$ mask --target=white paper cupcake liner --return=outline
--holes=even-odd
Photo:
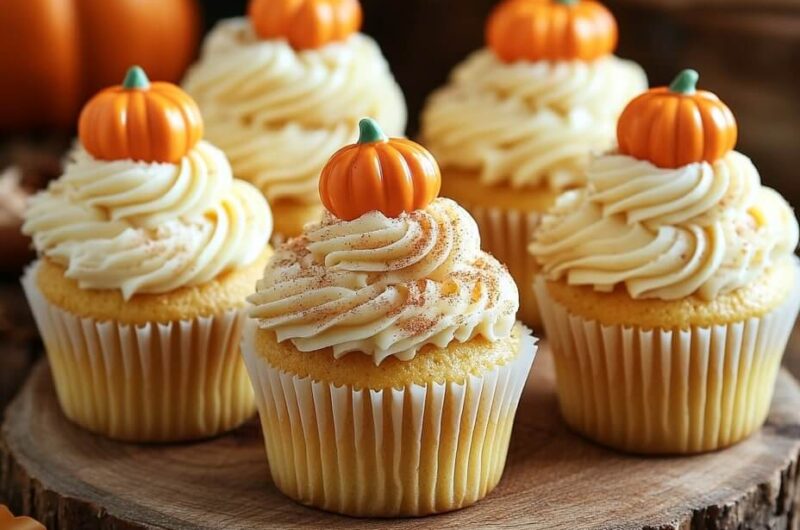
[[[245,317],[243,309],[232,309],[218,315],[170,322],[153,322],[137,325],[79,317],[50,303],[36,285],[37,262],[27,269],[21,281],[45,346],[59,401],[66,417],[92,431],[115,439],[145,442],[188,440],[213,436],[238,426],[255,412],[252,390],[239,354],[240,336]]]
[[[538,276],[535,285],[546,332],[554,353],[559,399],[563,417],[573,429],[602,444],[624,450],[643,453],[694,453],[718,449],[738,442],[758,429],[766,419],[778,369],[800,305],[800,283],[796,284],[785,302],[761,317],[707,327],[693,326],[686,329],[648,329],[618,325],[607,326],[571,313],[549,296],[545,280]]]
[[[499,482],[504,466],[515,412],[536,351],[535,340],[526,329],[517,357],[509,363],[461,382],[448,382],[375,390],[338,386],[285,372],[271,366],[255,349],[256,324],[251,322],[245,325],[243,348],[245,361],[253,383],[265,438],[267,457],[273,481],[280,490],[299,502],[326,510],[356,516],[416,516],[458,509],[473,503],[487,494]]]
[[[507,266],[519,289],[520,299],[519,319],[528,326],[540,328],[542,324],[532,285],[537,267],[535,258],[529,254],[528,247],[534,232],[541,220],[541,212],[524,212],[517,210],[464,205],[477,222],[481,236],[482,248]]]

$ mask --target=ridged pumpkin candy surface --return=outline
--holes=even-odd
[[[323,205],[338,218],[345,220],[353,220],[368,212],[377,210],[389,217],[397,217],[402,213],[424,208],[437,197],[441,184],[440,170],[433,156],[422,146],[410,140],[402,138],[387,138],[373,120],[366,118],[360,121],[360,135],[357,143],[343,148],[333,155],[321,172],[319,190]]]
[[[258,36],[265,39],[285,38],[294,49],[298,50],[318,48],[330,43],[343,40],[360,29],[363,16],[359,0],[251,0],[248,9],[248,15]]]
[[[111,87],[101,91],[87,103],[81,113],[79,121],[79,137],[84,148],[96,158],[104,160],[130,159],[148,162],[177,162],[190,151],[203,136],[203,124],[201,114],[194,100],[180,88],[170,83],[162,82],[150,82],[142,69],[135,65],[128,72],[122,85]]]
[[[486,31],[487,44],[500,59],[506,62],[525,61],[538,61],[577,60],[590,61],[612,53],[617,45],[618,31],[615,19],[605,6],[593,0],[506,0],[495,8],[488,20]]]
[[[699,76],[696,71],[687,69],[681,72],[669,86],[651,89],[632,100],[624,110],[618,122],[617,135],[620,152],[641,160],[647,160],[661,168],[677,168],[691,163],[702,162],[712,163],[723,157],[735,147],[738,131],[735,119],[730,109],[714,93],[695,89]]]

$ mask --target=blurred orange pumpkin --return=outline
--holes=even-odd
[[[248,9],[248,15],[258,36],[265,39],[285,38],[295,50],[318,48],[330,43],[343,40],[360,29],[362,21],[362,9],[358,0],[251,0]]]
[[[4,76],[0,88],[0,131],[19,131],[42,127],[73,128],[81,105],[97,90],[118,82],[131,64],[140,64],[157,80],[178,81],[194,56],[199,36],[199,11],[195,0],[2,0],[0,7],[0,69]]]
[[[5,530],[46,530],[45,526],[30,517],[24,516],[19,516],[15,517],[8,508],[7,506],[0,504],[0,529]]]
[[[502,61],[509,62],[520,61],[593,60],[613,52],[617,44],[618,32],[616,21],[607,8],[595,0],[505,0],[496,7],[487,21],[486,32],[487,44]]]
[[[695,89],[699,76],[696,71],[689,69],[682,71],[668,87],[653,88],[633,99],[627,106],[618,121],[617,135],[620,152],[641,160],[646,160],[661,168],[677,168],[691,163],[702,162],[712,163],[723,157],[735,147],[738,131],[735,119],[730,109],[714,93]]]
[[[389,217],[397,217],[402,213],[424,208],[438,196],[441,184],[440,168],[431,153],[415,142],[404,138],[387,138],[373,119],[365,118],[359,122],[360,135],[357,143],[344,147],[333,155],[321,172],[319,188],[322,204],[335,216],[344,220],[353,220],[366,213],[377,210]]]
[[[92,98],[82,110],[79,121],[79,136],[82,144],[88,152],[98,159],[107,160],[131,159],[146,162],[177,162],[189,152],[203,136],[203,124],[201,114],[194,100],[175,84],[164,82],[150,82],[145,73],[139,66],[133,66],[128,71],[122,84],[104,89]]]

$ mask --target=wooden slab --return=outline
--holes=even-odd
[[[451,528],[482,527],[622,529],[647,528],[780,528],[796,526],[797,470],[800,447],[800,387],[788,372],[781,371],[768,423],[761,432],[741,444],[723,452],[684,458],[641,458],[623,455],[598,447],[567,431],[558,414],[550,355],[545,345],[535,365],[518,414],[505,476],[496,490],[486,500],[459,512],[426,518],[391,521],[392,528]],[[346,518],[303,507],[284,498],[270,483],[257,420],[229,435],[201,443],[160,446],[125,445],[104,440],[74,427],[63,417],[56,402],[47,364],[41,363],[8,411],[2,430],[4,442],[0,443],[0,502],[5,497],[14,511],[40,518],[51,530],[65,528],[135,528],[218,529],[326,527],[331,528],[387,528],[387,522]]]

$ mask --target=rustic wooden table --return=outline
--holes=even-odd
[[[798,456],[800,449],[800,385],[785,369],[780,373],[774,401],[766,427],[756,435],[729,450],[694,457],[672,458],[643,458],[625,455],[599,447],[569,432],[558,416],[550,355],[545,344],[538,357],[518,413],[506,473],[498,488],[479,504],[461,511],[427,518],[386,521],[350,519],[303,507],[284,498],[270,482],[257,420],[228,435],[200,443],[153,446],[115,443],[92,435],[68,423],[58,408],[47,364],[42,360],[6,414],[0,446],[0,502],[7,501],[15,512],[34,515],[52,529],[93,528],[112,529],[288,528],[311,527],[351,528],[470,528],[475,527],[676,529],[695,528],[797,528]]]

